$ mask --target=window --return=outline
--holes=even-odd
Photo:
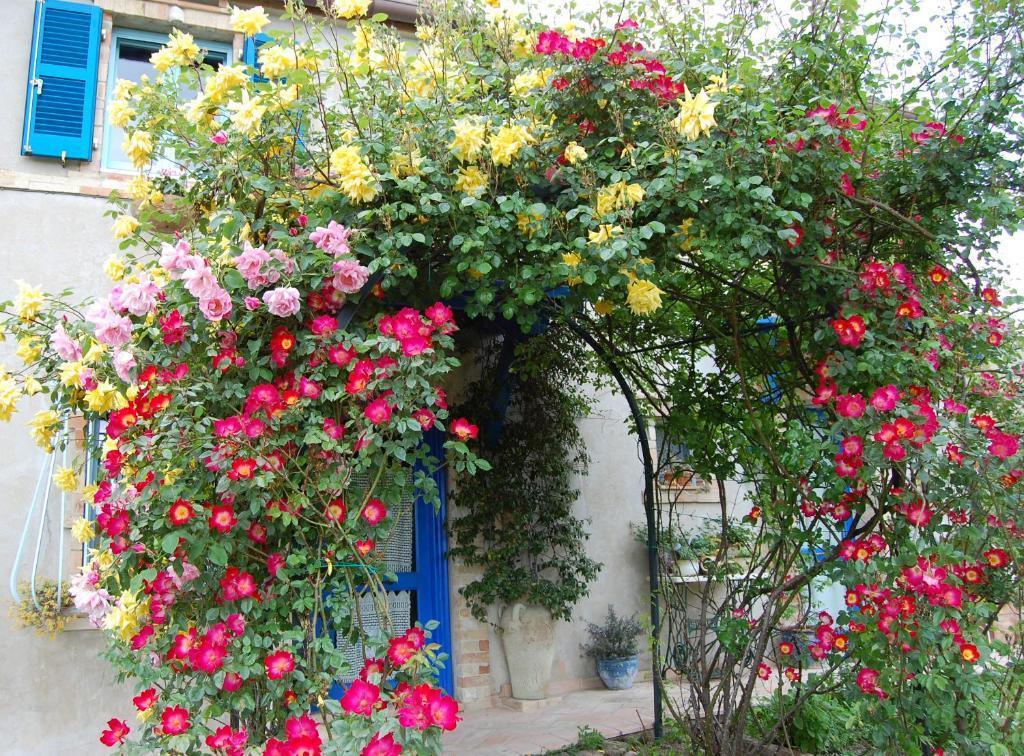
[[[660,423],[655,429],[657,475],[660,486],[671,488],[694,488],[703,490],[707,489],[707,482],[700,478],[689,466],[691,453],[685,442],[669,437],[664,430]]]
[[[106,103],[109,107],[118,78],[138,82],[144,74],[153,80],[158,73],[149,61],[151,55],[162,47],[169,39],[164,35],[117,28],[113,33],[107,79]],[[114,126],[105,120],[103,130],[102,167],[109,170],[134,172],[134,166],[121,149],[125,136],[124,130]],[[208,42],[197,40],[197,44],[207,52],[203,62],[215,67],[231,63],[231,48],[229,44]],[[182,100],[192,99],[194,92],[186,91],[182,93]]]

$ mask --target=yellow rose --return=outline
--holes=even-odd
[[[464,118],[456,121],[453,125],[454,137],[448,147],[455,157],[463,162],[469,162],[475,160],[484,146],[487,128],[485,123],[476,118]]]
[[[21,391],[15,379],[0,367],[0,420],[6,421],[10,420],[16,408],[16,404],[21,397]]]
[[[562,255],[562,260],[565,265],[575,268],[579,265],[582,259],[578,253],[566,253]]]
[[[78,488],[79,483],[75,470],[70,467],[60,467],[53,476],[53,481],[58,488],[66,493],[74,493]]]
[[[57,413],[51,409],[40,410],[29,423],[30,434],[34,442],[47,453],[53,451],[53,441],[56,431],[56,427],[60,419]]]
[[[454,189],[474,197],[479,198],[486,190],[488,178],[477,166],[471,166],[460,169],[456,176],[456,180],[454,184]]]
[[[250,98],[248,92],[242,91],[242,100],[229,102],[226,107],[232,112],[231,119],[232,126],[244,135],[251,136],[259,131],[262,119],[266,111],[266,107],[259,97]]]
[[[45,302],[43,293],[41,289],[29,285],[23,281],[17,280],[18,293],[14,301],[14,306],[15,314],[23,321],[27,322],[33,320],[43,308]]]
[[[166,48],[173,57],[175,64],[183,66],[190,65],[199,59],[201,52],[192,35],[184,32],[178,29],[174,29],[171,34]]]
[[[117,217],[112,227],[112,232],[115,238],[119,240],[127,238],[135,233],[139,226],[139,221],[134,217],[128,214],[124,214]]]
[[[115,126],[123,129],[127,127],[136,114],[136,111],[132,108],[123,100],[113,100],[108,108],[107,117],[110,123]]]
[[[632,312],[637,315],[647,315],[656,311],[661,307],[661,296],[662,292],[656,285],[649,281],[641,279],[637,279],[628,285],[627,304]]]
[[[122,145],[122,150],[130,159],[136,168],[143,168],[149,161],[152,155],[154,148],[154,144],[152,135],[145,131],[134,131],[124,141]]]
[[[243,9],[236,7],[232,7],[229,22],[233,31],[249,36],[253,36],[259,33],[271,20],[264,10],[262,6],[256,6],[249,9]]]
[[[594,305],[594,309],[597,314],[604,317],[614,311],[615,307],[614,303],[605,299],[599,299]]]
[[[332,152],[330,158],[330,166],[337,173],[341,183],[342,192],[354,203],[368,202],[376,196],[378,187],[372,172],[364,162],[358,148],[353,145],[342,145]]]
[[[702,134],[707,135],[716,124],[714,117],[714,111],[717,104],[708,97],[706,91],[702,89],[696,96],[692,95],[689,90],[685,90],[685,99],[680,101],[680,110],[677,116],[671,121],[671,125],[689,141],[695,140]]]
[[[95,538],[96,534],[95,528],[93,522],[84,518],[78,518],[71,527],[72,536],[80,543],[86,544]]]
[[[126,271],[126,265],[124,259],[117,255],[111,255],[105,262],[103,266],[103,271],[112,281],[116,282],[123,279]]]
[[[328,9],[333,16],[340,18],[349,19],[364,15],[368,12],[370,4],[370,0],[334,0],[328,5]]]
[[[523,147],[536,141],[525,127],[517,126],[503,126],[491,138],[489,144],[491,152],[491,159],[496,165],[505,166],[511,165],[512,160],[516,158]]]
[[[26,365],[30,365],[36,362],[42,354],[42,348],[39,341],[34,337],[29,336],[19,339],[16,351],[16,356]]]
[[[604,243],[623,232],[622,226],[613,226],[609,224],[601,224],[596,231],[590,231],[588,234],[588,243],[594,245],[599,245]]]
[[[580,162],[586,161],[588,157],[587,151],[575,141],[571,141],[566,147],[563,154],[565,158],[570,164],[574,165]]]

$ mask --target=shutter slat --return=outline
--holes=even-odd
[[[68,0],[48,0],[37,5],[33,38],[32,60],[27,93],[22,153],[38,156],[85,160],[91,160],[102,20],[102,10],[95,6]]]

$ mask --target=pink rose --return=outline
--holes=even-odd
[[[349,258],[343,258],[336,261],[333,265],[334,277],[332,282],[335,288],[346,294],[358,293],[367,282],[369,278],[369,269],[353,259]]]
[[[201,300],[214,297],[221,288],[211,270],[208,267],[204,266],[199,268],[191,268],[186,270],[182,275],[185,287],[192,295]]]
[[[67,334],[62,325],[58,325],[51,336],[50,343],[51,347],[63,360],[71,362],[77,361],[81,359],[83,355],[82,347]]]
[[[108,346],[119,347],[125,344],[130,340],[133,326],[129,318],[118,315],[107,301],[94,303],[86,312],[84,318],[94,325],[94,334],[98,341]]]
[[[236,268],[246,281],[248,287],[253,290],[265,286],[270,282],[267,274],[263,270],[263,266],[270,261],[270,256],[263,247],[253,247],[246,241],[242,254],[234,258]]]
[[[138,282],[126,284],[122,288],[120,296],[120,308],[126,309],[134,315],[140,317],[147,315],[155,309],[159,290],[155,283],[146,276],[142,276]]]
[[[292,287],[279,287],[263,293],[263,300],[272,314],[279,317],[287,317],[295,315],[299,312],[300,306],[300,294],[298,290]]]
[[[227,143],[228,139],[228,134],[223,130],[217,131],[217,133],[210,137],[210,141],[215,144],[219,145],[223,145]]]
[[[331,219],[327,227],[319,227],[311,233],[309,238],[316,246],[333,255],[347,255],[350,251],[348,242],[352,231]]]
[[[228,316],[232,309],[232,302],[229,293],[225,290],[218,287],[213,293],[199,300],[199,305],[200,309],[206,318],[212,322],[217,322]]]
[[[129,351],[119,350],[113,354],[113,365],[116,373],[121,380],[127,383],[131,383],[132,379],[131,372],[136,366],[136,361],[134,357]]]
[[[247,310],[251,311],[255,311],[261,307],[261,302],[259,298],[251,296],[246,296],[244,299],[244,305]]]
[[[160,266],[173,273],[190,267],[188,263],[191,256],[191,250],[189,245],[185,240],[180,240],[173,246],[166,242],[162,243],[161,250],[161,256],[159,260]]]

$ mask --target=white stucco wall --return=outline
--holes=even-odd
[[[6,610],[11,601],[6,587],[41,461],[40,453],[28,436],[27,422],[42,403],[26,401],[10,423],[0,423],[0,468],[4,480],[6,528],[0,528],[0,574],[3,578],[0,657],[4,703],[0,707],[0,754],[92,754],[106,751],[97,739],[107,719],[114,716],[135,720],[129,688],[116,685],[111,668],[97,656],[105,644],[100,632],[90,629],[65,632],[54,639],[17,628]],[[104,290],[100,265],[115,248],[109,233],[109,219],[101,217],[104,201],[95,198],[0,189],[0,218],[4,218],[4,232],[0,244],[0,299],[10,299],[16,292],[14,281],[20,278],[55,292],[71,286],[83,292]],[[59,520],[52,502],[44,538],[45,551],[39,577],[53,577]],[[13,368],[17,363],[10,342],[0,345],[0,361]],[[29,557],[38,527],[34,524],[29,541]],[[20,574],[28,579],[27,563]]]

